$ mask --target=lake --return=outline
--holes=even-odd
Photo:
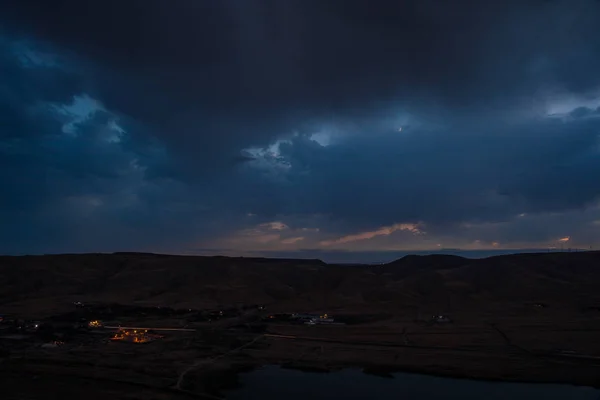
[[[385,400],[389,399],[418,400],[436,400],[440,399],[457,400],[529,400],[533,399],[556,400],[600,400],[600,390],[593,388],[554,384],[536,384],[481,381],[447,378],[405,373],[395,373],[393,379],[364,374],[360,370],[350,369],[328,373],[313,373],[281,368],[277,366],[266,366],[251,372],[239,375],[242,388],[227,392],[226,400],[257,399],[265,400],[336,399],[362,399]]]

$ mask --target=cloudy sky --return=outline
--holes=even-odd
[[[351,250],[359,262],[380,252],[457,248],[473,250],[600,246],[600,2],[595,0],[223,0],[4,0],[0,12],[0,254],[76,252],[141,251],[199,254],[283,254],[321,257]]]

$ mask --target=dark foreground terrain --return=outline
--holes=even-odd
[[[322,372],[352,366],[380,376],[403,370],[480,379],[555,382],[600,386],[600,252],[509,255],[476,260],[452,256],[410,256],[382,266],[335,266],[315,260],[279,260],[213,257],[191,257],[144,254],[100,254],[18,257],[0,257],[0,374],[4,398],[33,399],[46,398],[49,392],[68,398],[162,399],[221,398],[224,388],[236,385],[236,373],[269,363]]]

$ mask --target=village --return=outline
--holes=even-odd
[[[146,306],[99,303],[87,303],[77,301],[72,304],[73,310],[38,320],[23,319],[16,315],[6,314],[0,316],[0,349],[7,351],[26,348],[48,349],[61,347],[80,346],[101,343],[123,343],[144,344],[163,339],[170,335],[190,334],[205,329],[228,329],[232,331],[266,332],[268,324],[340,325],[355,322],[350,319],[337,320],[327,313],[290,313],[268,314],[264,305],[240,305],[221,309],[199,310],[190,308],[178,309],[162,306]]]
[[[143,344],[163,339],[168,335],[197,332],[197,330],[214,328],[263,333],[268,332],[268,325],[312,325],[354,325],[370,322],[372,317],[353,314],[334,317],[327,313],[282,313],[268,314],[264,305],[242,305],[215,310],[177,309],[161,306],[143,306],[118,304],[88,303],[78,301],[73,303],[72,311],[37,320],[22,319],[17,316],[8,314],[0,315],[0,349],[7,351],[29,347],[36,347],[47,349],[63,346],[113,342]],[[432,315],[429,324],[443,324],[453,322],[447,315]]]
[[[261,310],[262,306],[248,306],[215,310],[175,309],[168,307],[157,306],[153,307],[116,304],[88,303],[78,301],[73,303],[73,310],[46,318],[37,320],[23,319],[16,315],[6,314],[0,316],[0,348],[6,350],[28,347],[39,347],[45,349],[68,345],[82,345],[99,342],[148,343],[166,337],[156,332],[193,332],[197,329],[188,327],[231,319],[250,311],[256,312]],[[127,327],[150,320],[152,327],[145,328]]]
[[[429,356],[417,356],[435,354],[438,359],[451,359],[457,354],[475,357],[503,357],[508,354],[542,363],[546,360],[571,361],[592,363],[598,361],[580,346],[555,346],[552,341],[529,340],[522,325],[519,336],[501,324],[488,324],[472,318],[467,314],[431,313],[434,309],[408,313],[402,317],[383,311],[368,314],[353,310],[334,309],[330,312],[285,312],[279,305],[237,304],[209,309],[177,308],[157,306],[76,301],[63,307],[63,312],[37,319],[28,319],[8,314],[0,315],[0,370],[34,376],[39,374],[82,379],[99,379],[114,384],[124,382],[170,393],[189,393],[218,395],[236,373],[264,365],[279,365],[285,368],[324,372],[332,369],[359,365],[367,372],[387,376],[393,370],[409,363],[427,366]],[[523,305],[533,312],[545,315],[550,308],[533,303]],[[539,326],[530,331],[539,333]]]

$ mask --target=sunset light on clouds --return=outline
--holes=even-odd
[[[574,248],[600,247],[600,61],[599,8],[596,1],[497,2],[474,1],[463,7],[432,0],[418,0],[413,8],[392,0],[373,7],[364,1],[295,0],[267,2],[145,1],[141,12],[139,2],[108,0],[100,2],[61,0],[60,13],[50,0],[10,0],[0,13],[0,68],[4,78],[0,98],[0,180],[4,194],[0,200],[0,254],[32,254],[66,252],[146,251],[209,254],[270,254],[327,258],[340,252],[356,252],[357,261],[380,251],[503,250],[544,249],[562,242]]]
[[[418,224],[394,224],[394,225],[382,227],[373,231],[368,231],[349,235],[333,240],[326,240],[319,243],[323,246],[329,246],[339,244],[351,243],[352,242],[372,239],[379,236],[387,236],[397,231],[407,231],[415,235],[423,235],[426,233],[420,229]]]

